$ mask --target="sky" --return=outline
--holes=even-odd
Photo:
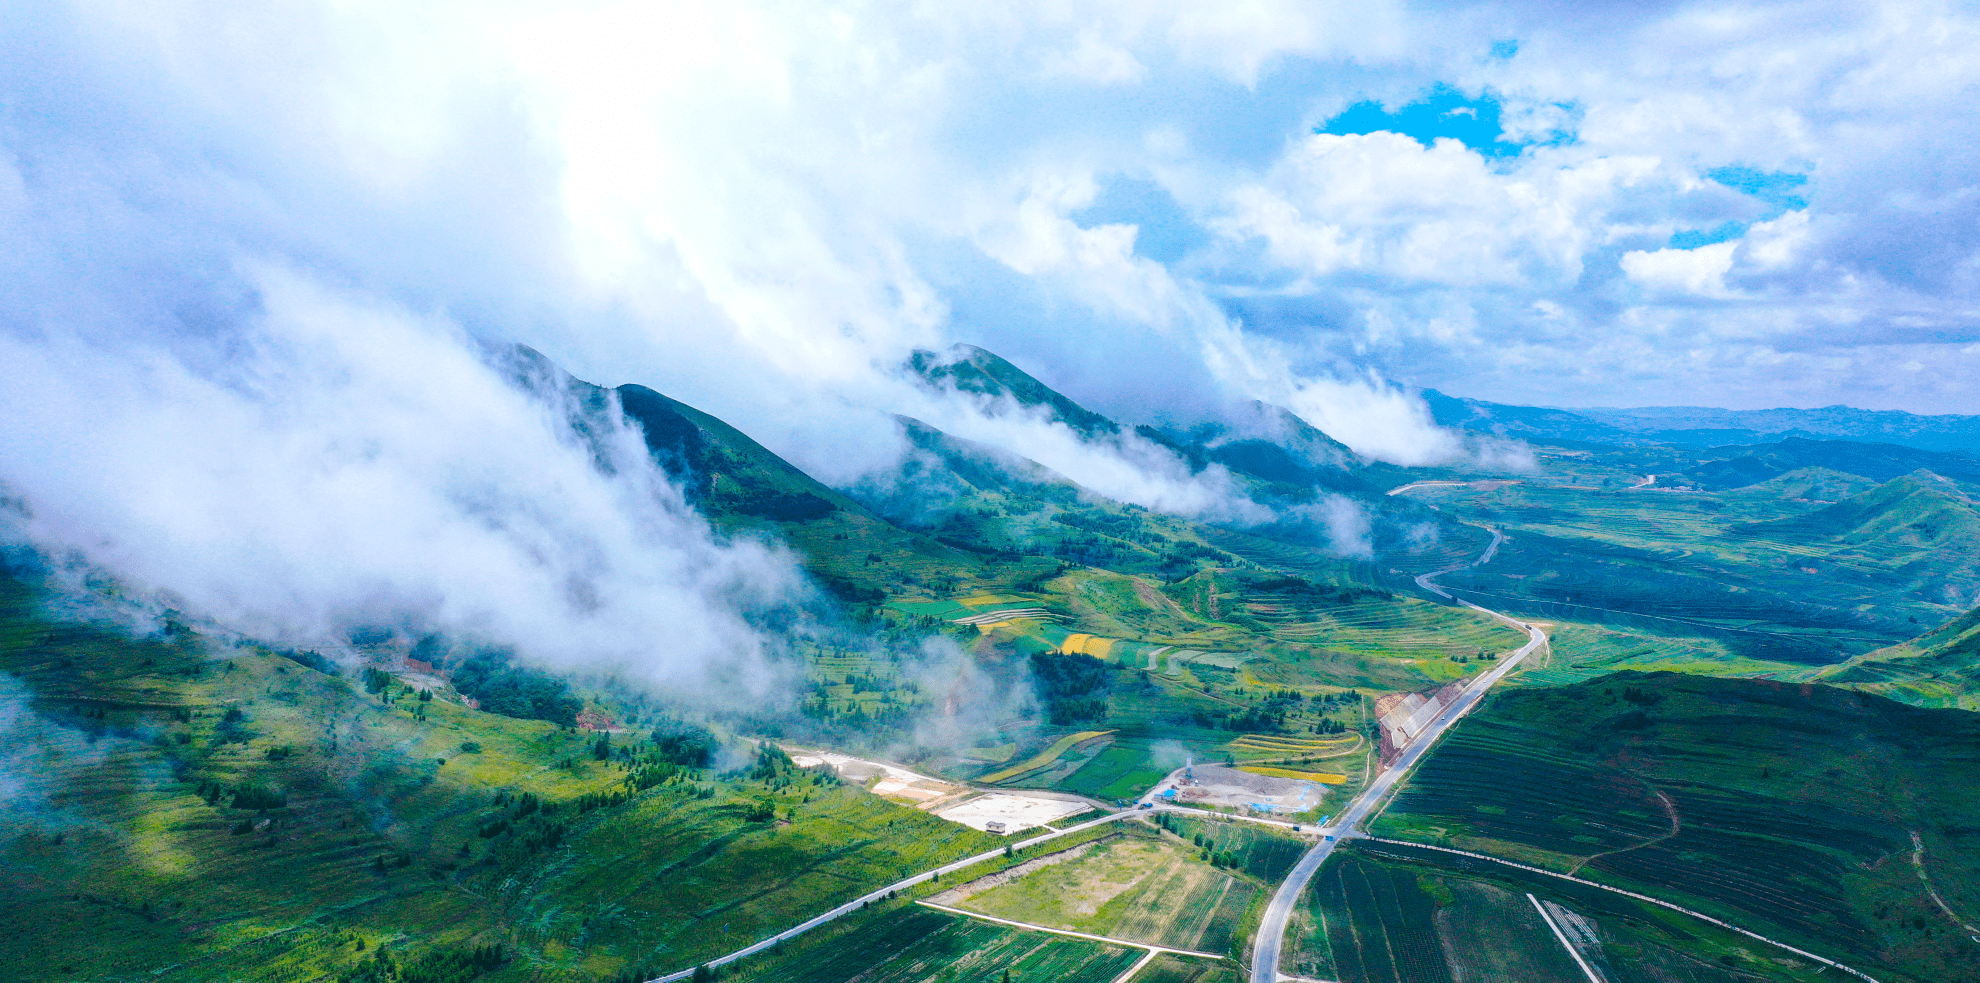
[[[849,484],[897,462],[903,445],[886,414],[911,410],[1157,508],[1226,519],[1243,504],[1129,445],[1092,448],[1013,408],[934,403],[896,370],[912,349],[968,342],[993,350],[1087,405],[1133,422],[1199,423],[1254,398],[1285,406],[1368,456],[1420,464],[1468,453],[1423,410],[1419,388],[1508,403],[1980,410],[1980,139],[1980,13],[1956,2],[1566,3],[1221,2],[961,5],[905,2],[112,2],[31,4],[0,22],[0,350],[0,477],[33,511],[34,533],[246,621],[300,608],[322,623],[367,603],[549,643],[600,620],[632,649],[648,607],[705,612],[701,646],[728,636],[740,596],[774,596],[791,577],[775,546],[715,542],[646,473],[601,484],[542,412],[515,402],[477,352],[518,341],[598,384],[642,383],[719,415],[829,482]],[[437,528],[534,571],[495,590],[423,556]],[[541,581],[570,609],[526,627],[499,623]],[[368,557],[325,572],[302,560],[340,543]],[[665,561],[614,549],[627,538],[654,543]],[[528,473],[541,500],[507,494]]]

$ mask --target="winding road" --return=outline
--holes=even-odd
[[[1340,841],[1361,835],[1358,825],[1378,812],[1389,794],[1449,726],[1474,707],[1495,684],[1549,639],[1540,629],[1455,597],[1431,582],[1438,575],[1489,562],[1505,538],[1498,530],[1490,530],[1494,539],[1477,560],[1415,578],[1421,588],[1529,633],[1527,643],[1491,670],[1472,679],[1452,702],[1405,746],[1393,764],[1385,770],[1337,816],[1332,826],[1322,828],[1322,839],[1303,856],[1271,898],[1253,941],[1251,983],[1278,983],[1280,955],[1292,910],[1312,879]]]
[[[1333,826],[1320,830],[1324,837],[1306,853],[1270,901],[1253,950],[1253,983],[1277,983],[1277,963],[1291,907],[1334,847],[1337,838],[1360,835],[1354,828],[1376,809],[1384,798],[1450,724],[1472,708],[1491,686],[1518,665],[1522,659],[1548,640],[1541,630],[1450,595],[1430,581],[1434,576],[1490,561],[1505,536],[1490,529],[1494,539],[1477,561],[1417,577],[1418,586],[1529,633],[1529,642],[1490,671],[1472,679],[1457,699],[1407,745],[1395,763],[1348,806]],[[713,969],[762,952],[820,926],[860,910],[903,889],[995,859],[1004,853],[1004,847],[898,880],[744,948],[705,962]],[[1021,850],[1100,825],[1147,813],[1150,809],[1129,809],[1073,826],[1055,830],[1010,844],[1012,849]],[[693,977],[694,966],[652,979],[645,983],[673,983]],[[1250,819],[1272,825],[1293,826],[1282,821],[1216,814],[1223,819]],[[1188,812],[1199,811],[1150,802],[1153,810]]]

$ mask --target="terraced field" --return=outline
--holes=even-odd
[[[1458,726],[1412,779],[1374,830],[1379,834],[1444,843],[1592,878],[1672,900],[1858,966],[1922,980],[1951,979],[1980,970],[1980,953],[1939,910],[1905,862],[1911,830],[1928,839],[1934,877],[1971,903],[1980,890],[1980,789],[1980,722],[1963,711],[1926,710],[1826,687],[1675,675],[1625,673],[1562,689],[1506,691]]]
[[[396,682],[377,694],[279,655],[243,649],[224,658],[175,641],[133,641],[93,627],[45,625],[14,609],[0,627],[0,661],[7,698],[36,709],[5,724],[21,765],[9,794],[34,808],[0,810],[0,917],[11,929],[0,942],[0,963],[15,980],[334,978],[382,947],[401,963],[497,943],[548,973],[614,974],[678,969],[789,925],[792,912],[820,910],[916,870],[995,847],[1001,840],[788,767],[723,780],[704,770],[652,771],[659,783],[639,788],[628,756],[598,760],[595,735],[479,712],[445,700],[422,701]],[[653,751],[643,734],[619,734],[609,746],[644,756]]]
[[[1413,983],[1417,981],[1555,983],[1586,983],[1586,977],[1536,909],[1535,900],[1552,905],[1553,917],[1576,934],[1580,956],[1610,983],[1760,983],[1816,983],[1827,978],[1817,965],[1687,917],[1617,895],[1477,861],[1380,844],[1354,843],[1320,873],[1306,898],[1286,955],[1287,972],[1350,983]]]
[[[1280,762],[1298,764],[1308,764],[1353,756],[1366,744],[1366,739],[1360,734],[1344,733],[1324,738],[1309,738],[1275,735],[1245,735],[1231,741],[1227,746],[1228,752],[1240,763]]]
[[[1075,747],[1107,737],[1113,731],[1082,731],[1063,736],[1038,753],[1014,765],[984,775],[976,780],[985,784],[994,784],[1021,781],[1051,767],[1064,755]]]
[[[806,948],[800,957],[783,959],[745,972],[741,979],[797,983],[1002,983],[1110,983],[1143,955],[1143,951],[1064,936],[1014,929],[913,905],[861,926],[860,931],[843,933],[829,943]]]

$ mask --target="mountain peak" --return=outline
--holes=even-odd
[[[1024,407],[1042,407],[1068,426],[1087,435],[1119,433],[1121,426],[1105,416],[1087,409],[994,353],[973,345],[958,343],[941,352],[919,348],[911,353],[905,367],[930,388],[941,388],[945,383],[958,390],[996,398],[1007,397]]]

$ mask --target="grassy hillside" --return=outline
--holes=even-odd
[[[1817,678],[1825,682],[1850,687],[1920,705],[1980,709],[1980,609],[1975,609],[1913,640],[1859,656],[1822,672]]]
[[[1481,861],[1394,845],[1350,841],[1318,876],[1296,917],[1282,965],[1307,977],[1361,983],[1383,980],[1437,981],[1516,980],[1525,983],[1585,983],[1587,978],[1540,914],[1541,905],[1574,941],[1576,952],[1607,980],[1617,983],[1815,983],[1841,975],[1816,964],[1692,918],[1608,892]]]
[[[1121,427],[1113,421],[1080,405],[999,356],[973,345],[957,344],[943,352],[916,350],[909,358],[907,368],[930,386],[946,388],[993,398],[1008,398],[1020,407],[1041,409],[1073,429],[1089,435],[1118,433]]]
[[[1918,472],[1895,479],[1805,515],[1735,527],[1734,532],[1762,542],[1801,545],[1819,550],[1822,559],[1856,575],[1883,573],[1882,582],[1902,595],[1931,599],[1941,604],[1963,606],[1980,598],[1980,508],[1948,482],[1928,472]]]
[[[596,734],[471,710],[444,698],[429,700],[386,676],[332,675],[268,650],[219,648],[190,633],[137,641],[106,628],[46,622],[31,612],[32,593],[10,580],[0,610],[0,669],[6,681],[7,800],[0,812],[0,906],[10,930],[0,949],[11,980],[324,979],[350,973],[382,951],[398,962],[438,967],[501,946],[499,962],[453,979],[594,981],[688,966],[913,871],[991,847],[997,840],[777,761],[740,758],[735,773],[672,765],[645,733],[620,732],[601,750]]]
[[[1407,493],[1463,518],[1504,530],[1510,538],[1492,564],[1447,574],[1441,582],[1490,607],[1653,635],[1708,642],[1742,658],[1816,665],[1834,663],[1901,640],[1960,609],[1980,586],[1973,506],[1926,479],[1907,476],[1829,504],[1800,495],[1823,478],[1807,474],[1789,486],[1718,493],[1589,487],[1542,479],[1427,487]]]
[[[1856,965],[1888,981],[1969,978],[1980,972],[1980,952],[1960,926],[1980,913],[1980,717],[1964,711],[1921,709],[1862,693],[1818,685],[1626,672],[1570,687],[1506,691],[1455,728],[1376,825],[1376,833],[1475,850],[1644,891]],[[1921,870],[1961,920],[1956,922],[1926,892]]]
[[[1877,487],[1878,482],[1870,478],[1822,467],[1802,467],[1780,474],[1758,483],[1740,488],[1728,494],[1728,498],[1734,500],[1745,498],[1785,500],[1821,504],[1834,503]]]

